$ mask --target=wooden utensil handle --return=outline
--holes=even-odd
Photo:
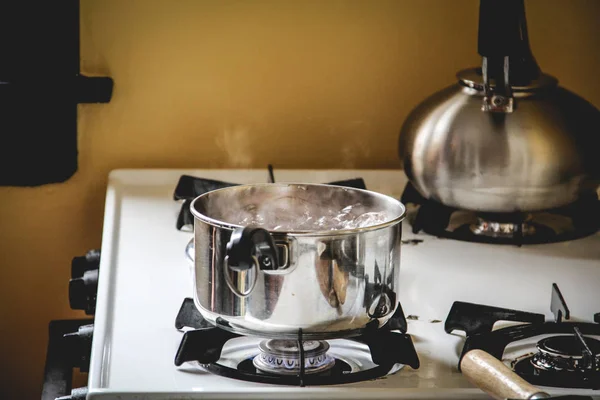
[[[485,351],[476,349],[478,350],[472,350],[465,354],[461,362],[461,370],[468,380],[491,396],[497,399],[543,399],[551,396],[521,378],[503,363]]]

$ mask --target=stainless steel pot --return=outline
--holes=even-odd
[[[297,338],[298,330],[302,328],[304,337],[324,338],[354,335],[367,326],[382,326],[396,311],[400,259],[401,223],[405,215],[405,208],[399,201],[379,193],[337,186],[312,184],[258,184],[238,186],[212,191],[198,197],[190,204],[194,219],[194,302],[205,319],[221,327],[238,333],[281,338]],[[241,226],[242,217],[277,210],[278,216],[287,215],[289,224],[303,216],[308,209],[324,211],[334,209],[336,205],[353,205],[352,212],[359,215],[369,212],[377,212],[384,216],[382,222],[355,229],[330,230],[276,229],[268,224],[261,226]]]
[[[423,101],[408,116],[400,132],[399,151],[407,175],[417,190],[425,197],[449,206],[468,210],[492,212],[536,211],[555,208],[575,202],[582,196],[596,191],[600,176],[600,159],[597,155],[596,137],[600,134],[600,111],[576,94],[558,86],[555,78],[541,73],[529,49],[523,0],[481,0],[478,50],[483,58],[482,68],[458,72],[458,83],[442,90]]]

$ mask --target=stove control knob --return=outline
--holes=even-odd
[[[62,396],[55,399],[56,400],[85,400],[88,392],[88,388],[86,387],[82,387],[80,388],[76,388],[72,389],[71,394],[66,396]]]
[[[88,325],[83,325],[79,327],[77,332],[68,333],[63,336],[69,353],[72,358],[73,366],[80,369],[81,372],[89,372],[90,357],[94,325],[90,324]]]
[[[69,281],[69,299],[70,307],[75,310],[84,310],[86,314],[91,315],[95,313],[98,278],[99,272],[98,268],[93,270],[88,270],[83,273],[81,277],[74,278]]]
[[[75,257],[72,259],[71,270],[71,278],[77,278],[82,277],[85,272],[86,271],[100,268],[99,267],[101,251],[99,250],[89,250],[85,256]]]

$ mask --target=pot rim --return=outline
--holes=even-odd
[[[246,187],[267,186],[316,186],[338,188],[349,191],[361,192],[384,200],[384,201],[396,203],[400,207],[401,211],[398,216],[388,221],[366,227],[350,229],[336,230],[317,230],[313,231],[299,230],[295,231],[277,230],[266,230],[271,234],[276,236],[280,235],[301,236],[339,236],[373,231],[383,229],[398,224],[404,220],[407,212],[406,207],[403,203],[391,196],[374,191],[343,186],[324,184],[296,182],[281,182],[277,183],[267,183],[245,184],[222,188],[207,192],[195,198],[190,205],[190,211],[195,218],[203,222],[216,227],[233,230],[243,225],[229,223],[209,217],[196,210],[195,203],[212,193],[223,191],[238,189]]]

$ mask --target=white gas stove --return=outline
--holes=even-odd
[[[600,234],[558,243],[520,246],[476,243],[440,238],[422,233],[414,234],[408,221],[404,221],[399,292],[399,301],[408,321],[408,331],[421,362],[418,369],[405,366],[381,378],[345,384],[304,387],[253,382],[216,375],[196,362],[187,362],[176,368],[173,362],[184,333],[175,328],[175,319],[184,299],[192,296],[191,266],[183,253],[193,233],[176,229],[175,224],[182,203],[173,200],[173,193],[181,174],[235,183],[268,182],[269,176],[266,170],[115,170],[110,175],[107,192],[103,236],[88,383],[87,399],[305,398],[338,399],[358,398],[463,399],[488,398],[483,392],[469,383],[457,369],[466,334],[458,329],[450,334],[445,331],[445,322],[455,300],[543,314],[547,321],[555,320],[550,305],[553,282],[558,285],[570,310],[570,321],[593,322],[594,314],[600,312]],[[408,181],[401,170],[275,170],[276,182],[323,182],[362,177],[368,189],[400,198]],[[253,352],[260,339],[247,337],[234,339],[223,351],[221,363],[236,366],[235,353]],[[352,352],[363,353],[364,348],[335,339],[330,345],[335,356],[352,358]],[[526,344],[535,344],[540,338],[536,336],[508,346],[503,357],[508,364]],[[549,394],[582,394],[600,397],[600,390],[542,387]]]

